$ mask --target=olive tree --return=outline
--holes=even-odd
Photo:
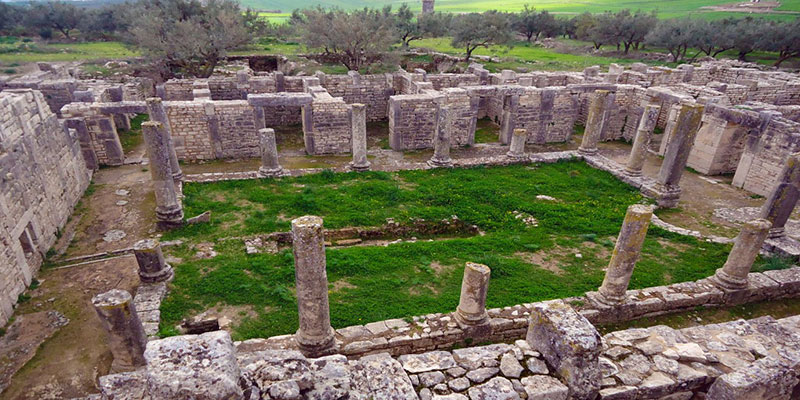
[[[41,36],[49,30],[54,29],[60,32],[66,39],[71,40],[73,39],[70,35],[72,31],[78,28],[83,21],[86,14],[84,10],[77,7],[73,4],[60,1],[49,1],[51,2],[32,3],[30,7],[25,14],[24,23],[29,29],[38,31]]]
[[[509,18],[506,14],[493,10],[482,13],[474,13],[461,15],[454,18],[452,33],[453,37],[452,44],[455,47],[460,47],[464,49],[466,54],[465,60],[469,61],[473,52],[479,47],[483,47],[487,48],[492,45],[499,45],[508,44],[512,39]]]
[[[421,14],[416,17],[405,2],[394,14],[396,30],[403,48],[407,49],[412,41],[422,39],[428,37],[440,37],[447,34],[452,19],[452,15],[448,13],[435,13]]]
[[[226,56],[227,52],[249,42],[250,38],[244,24],[242,11],[235,0],[205,0],[201,3],[197,0],[141,0],[129,8],[130,27],[129,32],[131,41],[162,67],[161,74],[163,78],[168,78],[178,73],[204,78],[209,77],[218,63]]]
[[[379,10],[366,8],[349,12],[338,9],[325,9],[318,7],[313,9],[301,10],[298,16],[293,16],[292,23],[297,25],[301,32],[301,40],[309,49],[319,49],[330,59],[342,64],[351,70],[359,70],[380,60],[396,41],[395,33],[396,29],[390,9]]]

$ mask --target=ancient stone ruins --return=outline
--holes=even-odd
[[[777,319],[767,317],[680,329],[663,326],[621,330],[601,336],[593,324],[625,321],[700,307],[718,307],[800,296],[800,267],[756,273],[750,270],[759,252],[798,257],[800,245],[783,230],[800,196],[800,76],[717,61],[673,69],[636,64],[575,72],[491,73],[476,63],[464,74],[429,74],[421,70],[378,75],[338,75],[290,76],[241,70],[233,77],[169,81],[161,85],[136,77],[121,82],[81,80],[67,67],[42,64],[38,73],[0,83],[0,280],[0,321],[8,321],[18,296],[30,283],[97,168],[126,163],[117,131],[135,114],[149,114],[142,128],[156,204],[153,212],[162,230],[186,223],[181,202],[183,183],[295,175],[307,172],[282,168],[279,162],[274,128],[301,123],[307,155],[353,154],[348,170],[363,171],[374,167],[368,159],[366,122],[387,121],[392,151],[434,149],[432,158],[414,168],[430,168],[581,160],[636,187],[660,207],[675,207],[682,193],[681,178],[687,166],[704,175],[733,174],[733,185],[767,198],[759,216],[743,225],[724,266],[711,277],[667,286],[627,290],[650,224],[682,234],[693,234],[655,218],[652,206],[630,205],[601,287],[583,296],[486,310],[486,299],[492,271],[485,265],[466,263],[459,306],[450,313],[422,315],[335,329],[331,326],[323,219],[310,215],[293,220],[289,238],[294,254],[299,320],[296,334],[234,342],[225,330],[158,339],[159,306],[176,271],[167,263],[157,240],[143,237],[133,248],[142,282],[135,293],[118,290],[95,294],[92,303],[107,332],[113,355],[112,374],[99,377],[100,399],[609,399],[787,399],[800,397],[800,316]],[[464,159],[452,158],[449,149],[474,144],[477,119],[489,117],[501,125],[498,141],[506,146],[501,155]],[[183,174],[179,161],[261,157],[259,169],[245,173]],[[579,149],[546,153],[526,153],[526,145],[569,142],[576,124],[586,125]],[[622,164],[600,155],[597,143],[620,139],[633,142],[628,161]],[[641,173],[648,152],[663,156],[657,177]],[[650,137],[663,131],[660,147],[651,145]]]

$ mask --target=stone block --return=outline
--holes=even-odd
[[[166,400],[174,400],[190,398],[198,400],[227,399],[242,399],[243,391],[239,385],[240,369],[237,363],[233,343],[227,331],[216,331],[199,335],[178,336],[149,342],[144,357],[147,362],[146,373],[148,387],[151,397]]]
[[[594,399],[600,388],[601,374],[598,361],[602,346],[600,336],[592,324],[568,305],[560,300],[546,302],[535,304],[531,311],[530,324],[526,339],[533,349],[539,351],[549,364],[555,368],[556,372],[566,383],[570,390],[570,396],[576,399]]]

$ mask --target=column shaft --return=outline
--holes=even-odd
[[[438,121],[436,130],[436,134],[434,138],[434,153],[432,157],[428,162],[429,165],[435,167],[452,167],[452,160],[450,157],[450,150],[451,120],[449,107],[444,106],[440,106],[438,114]]]
[[[323,355],[332,351],[334,347],[334,332],[330,324],[328,292],[328,282],[326,272],[326,262],[323,227],[323,220],[315,216],[303,216],[292,221],[293,250],[295,267],[299,322],[299,328],[295,336],[301,351],[308,356],[316,356]]]
[[[600,301],[609,304],[624,302],[627,289],[636,263],[639,258],[652,215],[652,207],[639,204],[629,206],[603,282],[598,292]]]
[[[459,304],[454,316],[457,322],[463,325],[472,326],[486,324],[489,320],[486,308],[486,300],[491,270],[485,265],[467,262],[465,268],[463,277]]]
[[[523,159],[525,155],[525,146],[527,138],[527,133],[525,129],[515,129],[512,136],[510,146],[507,155],[510,158],[517,160]]]
[[[92,303],[100,319],[103,326],[109,335],[109,346],[113,356],[112,367],[113,372],[131,371],[146,364],[143,355],[147,342],[143,326],[139,319],[133,304],[130,293],[117,289],[109,291],[92,297]]]
[[[144,283],[154,283],[163,282],[171,279],[174,275],[172,267],[166,263],[160,244],[156,239],[146,239],[135,243],[133,247],[134,255],[138,263],[140,281]]]
[[[269,128],[259,129],[261,157],[261,165],[258,172],[259,177],[267,178],[270,177],[278,177],[286,174],[283,168],[280,166],[279,161],[275,135],[274,129]]]
[[[704,109],[704,105],[683,103],[680,107],[675,124],[672,127],[672,132],[666,132],[665,136],[669,137],[669,141],[657,180],[658,189],[660,193],[658,205],[664,207],[676,207],[680,194],[679,183],[687,163],[697,133],[699,129]]]
[[[142,132],[150,164],[149,167],[153,183],[156,201],[156,214],[159,228],[167,229],[182,225],[183,213],[181,204],[179,203],[169,159],[168,151],[164,139],[166,131],[161,123],[153,121],[149,121],[142,124]]]
[[[164,139],[164,144],[168,149],[168,153],[173,177],[176,182],[182,181],[183,176],[176,152],[171,128],[166,111],[161,98],[154,97],[146,99],[146,101],[150,120],[159,122],[165,127],[167,134]]]
[[[597,153],[597,145],[602,135],[606,121],[606,109],[608,97],[611,95],[611,92],[604,90],[597,90],[591,96],[584,133],[581,144],[578,150],[581,154],[590,155]]]
[[[352,104],[351,124],[352,134],[352,153],[353,159],[350,165],[350,169],[357,171],[364,171],[369,170],[371,164],[367,158],[367,140],[366,117],[366,106],[362,104]]]
[[[723,267],[717,270],[715,274],[711,279],[712,283],[724,289],[742,289],[747,287],[748,281],[748,275],[751,269],[753,263],[757,257],[770,228],[770,222],[764,219],[757,219],[748,222],[743,226]]]
[[[626,167],[625,171],[628,175],[635,176],[641,176],[644,163],[645,162],[652,135],[657,123],[661,106],[655,105],[647,105],[644,110],[641,117],[628,161]]]

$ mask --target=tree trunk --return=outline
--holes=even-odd
[[[746,55],[750,52],[746,52],[740,51],[738,55],[738,60],[741,61],[746,62]]]

